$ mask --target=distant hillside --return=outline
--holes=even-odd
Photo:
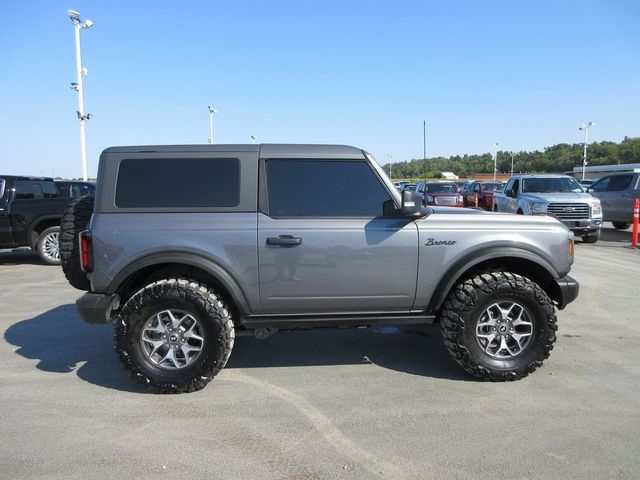
[[[509,173],[511,169],[511,156],[513,152],[514,166],[514,172],[521,173],[553,173],[571,171],[573,167],[582,165],[583,149],[583,144],[558,144],[540,151],[527,152],[523,151],[517,152],[497,151],[497,166],[498,172]],[[393,178],[438,178],[441,171],[451,171],[461,177],[471,176],[476,173],[482,173],[493,172],[493,159],[490,153],[480,155],[471,155],[428,158],[426,161],[422,159],[414,159],[408,162],[400,162],[391,164]],[[625,137],[623,141],[618,143],[608,141],[588,144],[588,165],[594,165],[640,163],[640,137],[633,138]],[[388,172],[390,165],[386,164],[382,167]]]

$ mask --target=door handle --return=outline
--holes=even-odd
[[[277,246],[296,246],[302,244],[302,239],[298,237],[294,237],[291,235],[281,235],[278,237],[268,237],[266,241],[266,245]]]

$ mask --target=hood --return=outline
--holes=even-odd
[[[536,229],[559,229],[568,231],[567,227],[554,217],[545,215],[516,215],[508,213],[486,211],[479,209],[429,206],[423,209],[427,216],[415,220],[419,227],[430,229],[434,222],[451,224],[452,228],[456,230],[463,228],[481,229],[490,228],[498,232],[502,229],[520,231],[531,228]]]
[[[564,193],[524,193],[522,196],[532,201],[536,202],[584,202],[589,203],[594,201],[594,197],[585,192],[578,193],[570,192]]]

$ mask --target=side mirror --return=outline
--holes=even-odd
[[[416,200],[416,196],[414,192],[409,190],[401,192],[402,201],[401,210],[401,214],[404,216],[418,216],[423,214],[421,207],[417,204]]]
[[[516,196],[514,190],[512,189],[507,189],[505,193],[506,196],[514,198]]]

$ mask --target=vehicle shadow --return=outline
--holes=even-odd
[[[36,368],[45,372],[62,373],[74,373],[87,382],[108,388],[130,392],[145,393],[144,388],[133,381],[122,367],[113,349],[113,327],[109,325],[89,325],[80,319],[73,304],[67,304],[55,308],[36,317],[18,322],[8,328],[4,336],[7,342],[17,347],[16,353],[28,359],[38,360]]]
[[[404,328],[388,327],[376,327],[368,329],[324,329],[279,333],[264,340],[258,340],[251,336],[238,336],[227,368],[293,367],[308,366],[371,364],[408,374],[454,380],[475,381],[454,363],[443,346],[438,326],[413,326]],[[122,367],[113,349],[113,327],[109,325],[88,325],[79,318],[74,305],[68,304],[14,324],[4,333],[5,341],[17,347],[16,353],[26,358],[38,361],[36,368],[44,372],[71,373],[92,384],[112,389],[136,393],[146,393],[145,389],[134,381]]]
[[[32,250],[27,248],[19,248],[21,249],[9,250],[0,250],[0,265],[23,265],[27,264],[38,265],[46,265],[40,258],[38,254]]]
[[[449,356],[442,342],[439,325],[397,327],[389,326],[374,327],[367,329],[322,329],[278,333],[264,340],[258,340],[251,336],[237,336],[233,352],[226,368],[248,368],[372,364],[395,371],[421,376],[453,380],[476,381],[473,377],[466,374]]]
[[[602,227],[599,240],[594,244],[588,246],[601,247],[616,248],[630,246],[632,238],[632,231],[631,227],[625,230],[617,230],[612,227]],[[577,243],[585,243],[578,237],[576,237]]]

